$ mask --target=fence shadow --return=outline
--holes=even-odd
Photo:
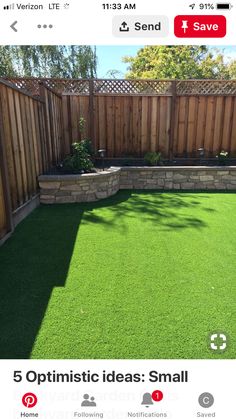
[[[24,359],[29,358],[36,338],[44,318],[53,288],[65,286],[66,280],[75,242],[83,215],[88,205],[84,204],[42,206],[37,209],[18,226],[12,236],[0,249],[0,293],[1,297],[0,312],[0,359]],[[119,195],[112,204],[118,203],[125,198]],[[125,194],[128,200],[129,194]]]
[[[45,314],[52,290],[56,286],[64,286],[73,250],[75,240],[83,213],[83,209],[77,206],[75,212],[67,208],[58,207],[42,207],[38,209],[19,225],[13,235],[0,250],[0,289],[1,299],[0,314],[1,322],[0,345],[0,358],[29,358],[37,334]]]

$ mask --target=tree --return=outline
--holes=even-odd
[[[232,61],[229,65],[230,78],[232,79],[236,79],[236,60],[234,61]]]
[[[123,77],[123,73],[121,71],[114,69],[110,69],[112,70],[108,70],[106,74],[105,78],[114,79],[122,79]]]
[[[96,53],[96,49],[89,46],[7,46],[3,47],[0,47],[0,77],[9,77],[13,76],[26,77],[32,77],[75,78],[92,78],[96,77],[97,60]]]
[[[11,47],[9,46],[0,46],[0,75],[9,75],[10,77],[14,77],[16,74],[11,57]]]
[[[215,49],[214,54],[207,46],[147,46],[140,49],[135,57],[124,57],[123,62],[130,64],[126,78],[134,79],[135,78],[147,78],[160,79],[164,78],[175,79],[231,79],[236,65],[231,63],[224,63],[224,56]]]

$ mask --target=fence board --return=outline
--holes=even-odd
[[[225,101],[225,108],[223,126],[223,132],[222,139],[221,148],[225,150],[228,150],[230,146],[230,142],[232,126],[232,98],[230,97],[224,99]]]
[[[25,103],[26,121],[27,133],[27,137],[29,148],[29,157],[31,162],[32,178],[32,185],[31,196],[33,196],[37,191],[37,174],[35,157],[34,152],[33,136],[32,131],[32,123],[30,109],[30,103],[31,99],[27,97],[25,97]]]
[[[166,97],[161,97],[159,103],[160,110],[159,131],[159,141],[156,148],[164,155],[165,155],[166,157],[169,144],[169,137],[168,126],[170,122],[170,114],[168,110],[170,105],[170,99]],[[167,118],[169,118],[169,122],[168,120]]]
[[[12,131],[12,135],[11,138],[14,161],[16,177],[17,197],[17,206],[18,206],[22,205],[24,201],[23,190],[23,186],[21,166],[21,159],[19,142],[18,133],[17,128],[18,130],[17,124],[15,106],[14,94],[15,92],[11,90],[10,89],[8,93],[9,105],[9,113],[10,123]]]
[[[222,127],[223,104],[223,97],[217,97],[216,100],[216,106],[215,117],[214,126],[213,143],[212,150],[215,154],[217,152],[221,145],[221,141],[222,131],[221,127]]]
[[[113,97],[109,97],[107,98],[106,111],[106,128],[107,138],[109,138],[109,147],[111,155],[114,155],[115,151],[115,144],[114,140],[115,136],[115,128],[113,123],[114,115],[114,99]],[[125,124],[124,127],[125,129]]]
[[[1,168],[0,169],[0,239],[2,239],[5,235],[7,232],[7,222],[6,215],[5,200],[3,190],[3,183],[2,179]]]
[[[115,97],[114,99],[115,107],[115,151],[116,155],[120,156],[122,153],[121,147],[122,137],[122,125],[123,115],[122,102],[119,97]],[[111,139],[109,139],[111,138],[107,139],[107,146],[104,147],[108,149],[108,155],[110,154],[109,151],[109,143]],[[102,141],[102,136],[103,134],[101,130],[100,129],[99,135],[99,137]],[[107,99],[103,97],[104,103]]]
[[[13,225],[12,210],[10,190],[9,176],[7,164],[7,158],[6,149],[4,141],[4,126],[3,109],[6,104],[3,97],[0,95],[0,240],[5,238],[4,237],[13,230]]]
[[[21,95],[17,92],[13,92],[15,103],[16,121],[18,129],[19,154],[22,177],[23,197],[23,202],[26,202],[28,199],[27,177],[26,162],[23,134],[22,121],[20,103],[19,96]]]
[[[195,138],[194,134],[196,127],[196,123],[197,119],[196,117],[197,99],[194,97],[190,98],[189,97],[188,110],[188,119],[187,136],[187,140],[186,149],[187,153],[191,153],[194,150],[195,146]]]
[[[64,153],[65,145],[64,147],[63,124],[63,114],[62,97],[54,92],[46,86],[42,85],[41,88],[41,93],[45,100],[45,112],[47,137],[48,149],[48,160],[50,163],[50,165],[55,165],[59,163]]]
[[[150,151],[155,152],[156,150],[157,139],[158,129],[158,104],[156,98],[152,97],[154,98],[151,98],[151,123],[150,146]]]
[[[70,150],[70,140],[69,121],[70,115],[68,105],[69,100],[70,102],[70,97],[68,96],[63,96],[62,101],[63,122],[64,138],[64,148],[63,150],[65,154],[69,154]]]
[[[137,154],[138,156],[141,154],[142,142],[141,132],[142,116],[140,109],[142,109],[142,97],[131,97],[129,101],[125,98],[124,101],[124,113],[126,117],[126,123],[129,128],[129,131],[127,131],[126,143],[124,152],[127,148],[127,155]],[[129,117],[131,121],[131,125],[128,121]]]
[[[34,189],[33,180],[33,170],[32,166],[33,162],[31,157],[28,130],[27,125],[26,114],[25,112],[26,108],[25,99],[24,95],[20,95],[20,105],[22,112],[21,111],[21,116],[22,132],[24,144],[26,173],[27,175],[27,188],[28,200],[32,197]]]
[[[234,98],[232,106],[232,120],[231,137],[229,152],[232,153],[230,154],[235,153],[236,145],[236,101]]]
[[[213,132],[212,127],[214,123],[214,106],[215,98],[209,97],[207,98],[206,99],[206,120],[205,131],[204,144],[204,148],[208,153],[211,149],[212,140]]]
[[[14,161],[12,145],[11,138],[11,129],[9,113],[8,99],[7,88],[1,85],[0,87],[0,91],[2,102],[2,120],[3,140],[5,144],[7,164],[8,168],[11,197],[12,207],[15,208],[17,207],[17,192],[16,177]],[[4,140],[5,137],[5,142]]]

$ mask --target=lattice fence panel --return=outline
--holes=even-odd
[[[171,81],[157,80],[113,80],[94,80],[94,92],[98,94],[147,94],[162,95],[166,95],[171,94],[171,88],[172,84]]]
[[[158,95],[163,96],[172,94],[172,80],[166,80],[106,80],[99,79],[93,81],[93,90],[96,95],[102,94],[125,95]],[[55,91],[62,94],[89,95],[89,80],[71,79],[36,78],[35,78],[4,78],[19,88],[23,89],[36,96],[39,96],[39,83],[42,82]],[[236,95],[236,80],[184,80],[184,81],[176,81],[177,95],[181,96],[192,95]]]
[[[6,77],[3,79],[8,81],[20,89],[24,90],[35,96],[39,96],[39,80],[37,79],[19,78],[8,78]]]
[[[229,80],[225,81],[221,80],[194,80],[192,81],[177,81],[177,94],[180,95],[232,95],[236,95],[236,80]]]
[[[35,96],[39,96],[39,88],[40,82],[43,82],[44,84],[58,93],[63,94],[61,93],[68,94],[66,93],[77,94],[89,94],[89,81],[87,80],[62,79],[45,78],[3,78],[12,83],[17,87],[25,90]]]

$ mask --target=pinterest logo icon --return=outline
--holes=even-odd
[[[25,407],[29,408],[33,408],[37,403],[37,398],[35,394],[31,393],[26,393],[22,398],[22,402]]]

